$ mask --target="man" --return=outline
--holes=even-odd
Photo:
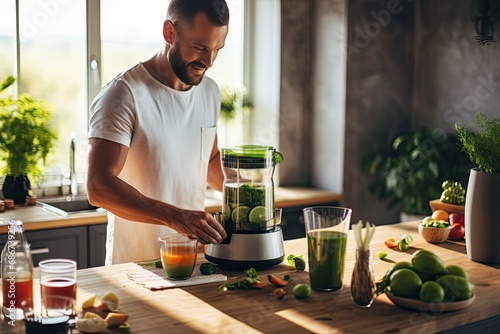
[[[223,179],[216,136],[216,125],[220,110],[220,98],[219,89],[213,80],[203,75],[212,66],[218,52],[224,45],[228,31],[229,11],[225,0],[171,0],[163,30],[165,45],[150,59],[123,72],[104,87],[91,106],[88,164],[87,190],[89,201],[109,211],[106,252],[106,264],[154,259],[159,257],[159,236],[174,232],[195,234],[202,243],[220,243],[226,236],[224,229],[211,215],[203,211],[207,183],[215,189],[221,189]]]

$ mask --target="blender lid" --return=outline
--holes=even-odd
[[[250,145],[241,145],[233,148],[223,148],[221,151],[221,157],[224,167],[237,168],[265,168],[272,167],[280,163],[283,159],[283,155],[272,146]]]

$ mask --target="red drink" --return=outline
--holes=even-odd
[[[12,309],[12,305],[14,308],[21,309],[25,307],[33,309],[33,278],[31,277],[27,279],[22,279],[15,277],[12,278],[4,277],[2,279],[2,286],[3,306],[8,309]],[[23,306],[23,300],[26,303]]]
[[[68,310],[73,310],[76,299],[76,280],[64,277],[56,278],[51,277],[40,282],[42,302],[46,310],[57,310],[63,313],[67,313]]]
[[[186,279],[190,277],[194,269],[196,262],[197,253],[196,252],[196,247],[182,246],[177,246],[173,247],[169,247],[162,251],[162,259],[163,267],[165,271],[167,277],[173,279]]]

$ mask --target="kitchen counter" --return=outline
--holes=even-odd
[[[293,286],[299,283],[309,283],[308,272],[295,272],[286,262],[269,268],[257,270],[262,281],[271,273],[278,275],[291,274],[293,282],[285,288],[287,295],[281,301],[274,298],[272,285],[259,290],[215,291],[220,283],[215,283],[190,287],[151,291],[128,279],[126,274],[137,268],[137,264],[131,263],[78,270],[78,299],[80,303],[94,293],[100,295],[112,290],[120,299],[120,310],[128,314],[132,333],[196,333],[200,332],[219,333],[308,333],[312,332],[331,333],[431,333],[451,330],[455,333],[475,332],[491,332],[500,327],[500,294],[499,265],[485,265],[468,260],[465,251],[465,244],[461,242],[447,242],[437,245],[426,243],[417,232],[418,221],[377,227],[372,243],[373,254],[372,259],[376,280],[380,279],[394,262],[409,261],[415,249],[424,248],[439,255],[445,263],[459,265],[469,273],[471,282],[475,285],[475,301],[465,309],[443,313],[422,310],[416,311],[397,308],[383,295],[379,296],[369,309],[356,308],[352,303],[349,292],[350,280],[355,258],[355,246],[352,231],[349,232],[347,258],[343,289],[337,292],[312,292],[311,298],[296,300],[292,293]],[[409,232],[414,238],[409,251],[405,253],[384,247],[383,240],[388,237],[398,237]],[[307,254],[306,238],[285,241],[285,254]],[[8,326],[5,321],[0,321],[0,333],[23,333],[23,322],[17,322],[16,327]],[[386,260],[379,260],[375,255],[379,250],[388,253]],[[230,281],[242,273],[225,271]],[[199,254],[198,264],[205,262],[203,254]]]
[[[39,206],[29,206],[17,205],[14,209],[6,210],[0,214],[0,221],[4,221],[4,225],[0,224],[0,233],[7,233],[8,221],[14,218],[22,220],[26,231],[79,226],[85,225],[102,224],[107,222],[107,215],[106,211],[101,209],[96,212],[85,212],[72,214],[65,217],[50,211],[46,210]],[[275,203],[276,207],[286,208],[295,206],[318,205],[324,203],[340,202],[341,195],[324,190],[309,188],[275,188]],[[207,212],[215,213],[221,211],[221,199],[215,196],[206,198],[205,204]]]

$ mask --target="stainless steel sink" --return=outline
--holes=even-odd
[[[90,204],[86,196],[80,196],[76,197],[68,196],[66,197],[62,197],[46,199],[38,200],[37,204],[41,206],[45,209],[61,215],[66,216],[73,214],[85,212],[96,212],[99,208]]]

